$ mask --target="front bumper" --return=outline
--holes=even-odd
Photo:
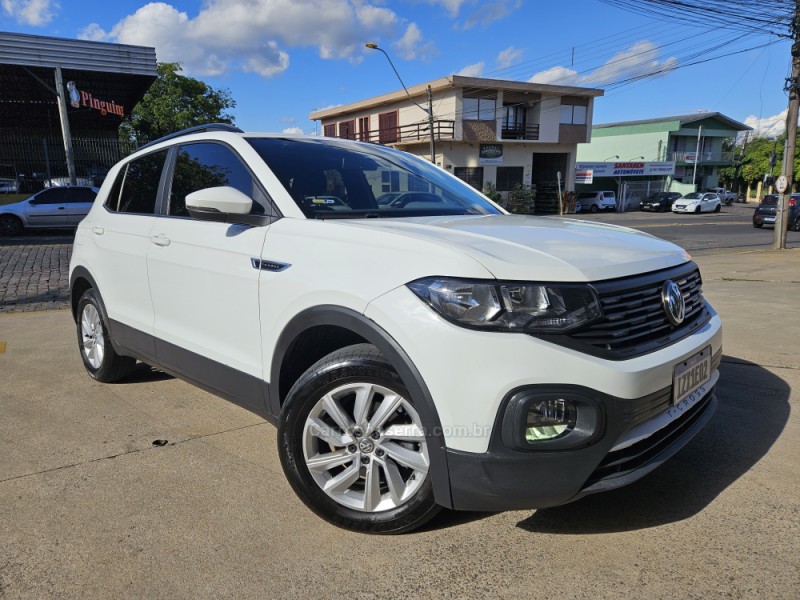
[[[694,213],[699,205],[683,205],[679,206],[673,204],[672,212],[683,213]]]
[[[448,450],[447,456],[453,508],[460,510],[488,511],[534,509],[562,505],[591,494],[618,488],[632,483],[655,469],[685,446],[710,420],[718,406],[714,385],[719,378],[716,370],[711,381],[698,392],[695,402],[687,407],[671,407],[641,422],[641,412],[631,408],[639,404],[653,405],[653,398],[632,401],[606,396],[587,389],[581,392],[602,398],[608,418],[607,430],[601,440],[585,448],[559,452],[517,451],[495,444],[490,452],[478,455]],[[670,389],[662,397],[670,398]]]

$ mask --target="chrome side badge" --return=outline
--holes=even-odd
[[[677,326],[681,324],[685,318],[685,302],[679,286],[671,280],[667,280],[663,285],[661,297],[662,301],[662,305],[666,314],[668,320],[672,325]]]
[[[251,258],[251,264],[255,269],[276,272],[284,271],[289,268],[291,264],[272,261],[253,257],[255,258]]]

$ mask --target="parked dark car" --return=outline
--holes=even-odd
[[[674,201],[681,198],[682,194],[677,192],[659,192],[652,194],[640,202],[640,210],[645,211],[650,211],[659,212],[670,211]]]
[[[778,194],[768,194],[763,197],[753,213],[753,228],[761,228],[766,225],[774,227],[778,202]],[[794,231],[800,231],[800,193],[793,193],[788,199],[788,229]]]

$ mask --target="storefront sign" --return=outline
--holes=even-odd
[[[586,170],[576,170],[575,175],[575,184],[589,184],[593,183],[593,170],[590,169]]]
[[[648,176],[660,176],[673,175],[675,171],[675,161],[667,162],[580,162],[576,164],[576,171],[593,171],[593,177]],[[578,183],[577,178],[576,174],[576,183]]]
[[[502,144],[480,144],[479,153],[479,165],[503,165],[503,148]]]
[[[77,89],[76,84],[72,81],[68,81],[66,86],[69,97],[70,105],[75,108],[87,107],[98,111],[104,116],[110,113],[121,117],[125,115],[124,106],[118,105],[113,101],[100,100],[93,97],[91,93]]]

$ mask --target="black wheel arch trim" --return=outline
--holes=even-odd
[[[270,369],[269,395],[271,412],[275,415],[280,415],[283,400],[280,395],[280,374],[284,359],[295,340],[305,331],[318,326],[334,326],[349,330],[376,347],[383,354],[400,376],[411,395],[415,406],[426,425],[434,496],[436,503],[447,508],[452,508],[452,504],[445,442],[439,416],[429,390],[417,368],[396,340],[376,323],[358,312],[340,306],[323,305],[304,310],[297,314],[284,328],[276,344]]]

